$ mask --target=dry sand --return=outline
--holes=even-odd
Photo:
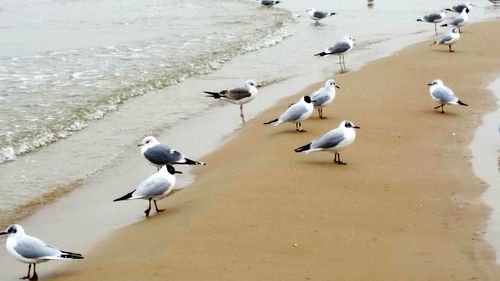
[[[500,280],[500,268],[494,264],[494,252],[484,240],[484,227],[489,211],[479,197],[486,187],[472,173],[468,146],[482,114],[494,108],[494,98],[485,87],[500,74],[500,24],[496,21],[478,24],[465,28],[455,53],[449,53],[446,46],[428,46],[429,42],[419,43],[389,57],[371,63],[357,71],[334,76],[341,88],[333,104],[325,109],[326,120],[317,119],[317,113],[303,123],[306,133],[294,132],[294,124],[283,124],[277,127],[261,125],[266,121],[273,119],[291,103],[322,85],[322,81],[286,99],[249,122],[237,135],[220,149],[203,159],[210,165],[197,170],[197,181],[183,191],[159,203],[168,210],[115,232],[85,255],[87,259],[73,263],[57,272],[44,274],[43,280],[173,280],[177,281],[296,280]],[[349,163],[345,166],[332,164],[333,156],[327,153],[297,154],[293,150],[335,127],[346,118],[361,126],[354,144],[342,152],[342,160]],[[429,96],[427,83],[437,78],[442,79],[470,107],[446,106],[444,115],[433,109],[436,105]]]

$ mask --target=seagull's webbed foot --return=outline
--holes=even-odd
[[[36,280],[38,280],[38,276],[37,276],[36,272],[31,276],[32,277],[28,279],[31,281]]]
[[[162,212],[166,210],[164,209],[159,209],[157,205],[156,200],[154,200],[154,202],[155,208],[157,212]]]

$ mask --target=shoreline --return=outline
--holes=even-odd
[[[415,44],[391,56],[371,62],[357,70],[334,77],[341,87],[333,104],[324,110],[329,119],[319,121],[315,115],[303,123],[308,133],[296,135],[291,124],[284,124],[278,127],[264,127],[260,124],[283,110],[284,105],[294,102],[303,93],[309,93],[323,83],[314,84],[298,94],[284,99],[252,120],[221,148],[205,157],[210,166],[194,171],[197,179],[188,189],[159,203],[167,207],[167,213],[123,227],[98,243],[88,255],[94,258],[62,268],[46,280],[105,280],[164,277],[179,280],[199,280],[274,279],[301,280],[305,278],[320,280],[327,276],[335,276],[342,280],[388,280],[412,277],[416,280],[462,278],[497,280],[500,270],[494,263],[492,249],[484,240],[483,231],[489,211],[479,197],[485,187],[470,169],[468,146],[481,117],[491,106],[492,95],[484,99],[474,99],[474,94],[487,92],[486,87],[500,71],[500,67],[486,57],[498,52],[486,48],[471,38],[485,35],[498,44],[499,32],[492,21],[474,25],[467,29],[454,54],[447,54],[441,46],[429,47],[427,42]],[[326,154],[295,155],[291,152],[294,147],[305,143],[338,125],[341,119],[350,119],[362,128],[354,145],[342,152],[342,159],[350,163],[345,167],[328,165],[330,156]],[[432,110],[434,104],[428,95],[427,83],[439,76],[459,97],[470,104],[468,108],[447,106],[447,114],[442,115]],[[301,175],[314,174],[307,185],[300,185]],[[471,49],[481,50],[481,56],[473,56]],[[447,66],[437,65],[435,60],[446,61]],[[392,87],[405,90],[394,95]],[[147,243],[140,239],[144,235],[150,236]],[[385,162],[388,158],[393,162],[389,166]],[[230,167],[231,174],[224,173]],[[458,72],[449,69],[463,69]]]

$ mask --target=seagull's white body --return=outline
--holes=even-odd
[[[437,103],[441,105],[434,108],[442,108],[442,113],[444,113],[444,108],[443,110],[444,105],[462,105],[466,106],[468,105],[460,101],[458,97],[456,97],[454,93],[451,89],[444,85],[443,81],[437,79],[428,84],[430,87],[429,91],[431,98]]]
[[[449,47],[449,51],[452,52],[451,46],[457,42],[460,38],[460,34],[458,28],[453,28],[451,31],[438,38],[432,45],[448,45]]]
[[[330,79],[325,82],[325,86],[319,89],[312,94],[311,95],[311,99],[314,107],[318,109],[319,117],[323,119],[322,112],[322,108],[327,106],[333,102],[336,96],[336,89],[334,88],[338,88],[338,87],[333,79]]]
[[[315,21],[318,22],[318,21],[330,16],[335,15],[335,13],[333,12],[328,12],[317,10],[317,9],[313,7],[306,10],[306,12],[308,12],[310,18]]]

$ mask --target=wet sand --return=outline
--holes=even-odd
[[[497,21],[466,27],[455,53],[449,53],[446,46],[428,46],[429,42],[419,43],[389,57],[371,63],[357,71],[334,76],[341,88],[334,103],[323,111],[328,120],[319,120],[316,113],[303,123],[306,133],[295,133],[293,124],[283,124],[278,127],[262,126],[263,122],[273,119],[291,103],[322,85],[322,81],[282,100],[278,104],[252,120],[221,148],[202,159],[210,165],[196,170],[196,181],[185,190],[159,203],[168,210],[115,231],[85,254],[86,260],[69,263],[53,272],[41,271],[45,280],[361,280],[500,280],[500,271],[494,262],[494,253],[483,237],[489,210],[479,197],[486,187],[472,172],[468,146],[483,113],[495,107],[494,99],[487,87],[500,73],[500,28]],[[292,151],[336,126],[344,119],[349,119],[361,127],[356,142],[340,154],[346,166],[333,165],[330,153],[298,154]],[[429,96],[427,83],[437,78],[442,79],[469,107],[445,106],[446,115],[432,109],[436,105]],[[129,176],[120,175],[102,180],[115,185],[130,186]],[[145,202],[122,202],[141,211]]]

